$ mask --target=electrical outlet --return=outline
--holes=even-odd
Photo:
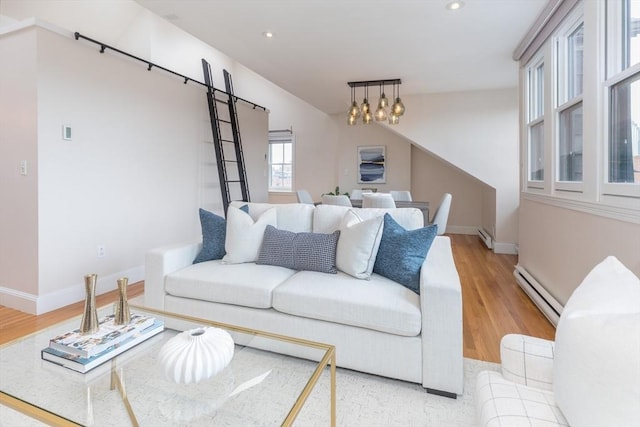
[[[28,173],[28,164],[27,160],[22,160],[20,163],[20,174],[26,176]]]
[[[106,249],[104,245],[99,245],[97,248],[97,257],[102,258],[100,257],[105,257],[106,253]]]

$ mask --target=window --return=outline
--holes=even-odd
[[[529,158],[528,171],[528,179],[530,187],[541,187],[544,179],[544,90],[544,64],[541,58],[536,58],[528,69],[527,73],[528,91],[527,89],[528,105],[528,110],[527,114],[528,118],[528,154]]]
[[[605,191],[610,194],[640,196],[640,144],[639,137],[640,115],[640,1],[634,0],[618,1],[608,1],[607,42],[607,80],[605,84],[609,92],[608,145],[605,178]]]
[[[562,184],[569,183],[581,183],[583,179],[583,123],[582,116],[583,112],[582,103],[583,81],[584,26],[581,16],[566,27],[557,40],[557,111],[558,123],[555,160],[556,168],[555,179],[557,183],[556,188],[560,190],[567,190],[582,191],[581,186],[568,186]]]
[[[292,191],[293,185],[293,146],[294,138],[292,134],[288,132],[278,132],[270,133],[269,138],[269,151],[268,155],[269,171],[269,181],[268,183],[269,191]]]
[[[583,173],[583,155],[582,132],[583,127],[582,112],[582,103],[578,103],[560,112],[559,121],[558,160],[557,180],[567,182],[581,182]]]
[[[608,183],[640,183],[640,149],[639,134],[640,112],[640,74],[611,87],[610,127],[609,144]]]
[[[544,28],[524,43],[528,47],[515,52],[521,62],[521,119],[522,189],[526,198],[562,207],[640,224],[640,0],[577,1],[559,2],[564,6],[551,13]]]

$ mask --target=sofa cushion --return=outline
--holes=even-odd
[[[226,254],[223,258],[224,262],[230,264],[252,262],[256,261],[262,242],[266,225],[276,225],[276,213],[275,209],[271,209],[264,212],[255,222],[250,215],[235,207],[229,206],[227,213],[227,221],[225,246]]]
[[[340,236],[337,247],[336,264],[338,269],[346,273],[359,279],[369,279],[372,273],[382,234],[382,218],[376,217],[363,221],[354,210],[349,210],[344,216],[340,226]]]
[[[225,254],[226,219],[213,213],[200,208],[199,212],[202,234],[202,248],[192,263],[199,263],[205,261],[221,259]]]
[[[554,370],[554,391],[558,405],[571,425],[616,426],[640,426],[640,280],[612,255],[595,267],[572,294],[563,310],[556,331]]]
[[[302,270],[273,290],[273,307],[280,312],[298,316],[344,324],[404,336],[418,336],[421,330],[421,316],[419,296],[400,285],[375,273],[369,281],[360,280],[341,272],[327,280],[327,274]]]
[[[278,229],[269,225],[265,230],[263,242],[256,263],[281,266],[297,270],[308,270],[334,274],[337,273],[336,262],[336,249],[340,232],[339,230],[331,234],[311,233],[304,232],[298,233]]]
[[[215,260],[191,265],[187,267],[167,275],[165,279],[165,290],[168,294],[179,297],[259,308],[270,308],[272,304],[272,290],[294,274],[294,270],[281,267],[248,263],[228,265],[219,260]]]
[[[413,208],[391,208],[387,209],[369,208],[352,208],[343,206],[325,205],[322,204],[315,207],[313,214],[313,232],[322,233],[330,233],[340,228],[340,224],[345,214],[352,209],[356,211],[362,220],[383,216],[385,213],[389,213],[397,222],[407,229],[414,229],[423,227],[424,223],[424,218],[422,213],[419,209]]]
[[[260,203],[233,201],[229,206],[239,207],[243,205],[247,205],[249,214],[255,221],[268,210],[274,208],[276,211],[276,224],[272,224],[278,229],[296,232],[313,232],[312,224],[314,211],[314,205],[294,203],[280,204]],[[331,230],[329,233],[335,231]]]
[[[429,250],[437,233],[437,226],[433,225],[413,230],[407,230],[395,221],[389,214],[385,214],[383,233],[373,271],[376,273],[391,279],[405,286],[418,294],[420,293],[420,271]]]

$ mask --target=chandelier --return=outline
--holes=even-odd
[[[405,109],[399,95],[399,86],[401,83],[401,79],[388,79],[386,80],[376,80],[368,81],[348,82],[348,85],[351,89],[351,104],[348,113],[347,121],[348,125],[353,125],[357,124],[357,119],[361,117],[364,124],[370,124],[373,120],[378,121],[383,121],[388,120],[389,124],[398,124],[400,116],[404,115]],[[376,108],[372,109],[369,103],[369,87],[374,87],[378,85],[379,99]],[[395,101],[390,107],[389,111],[386,110],[390,103],[385,94],[385,85],[392,85],[392,97]],[[363,103],[359,106],[356,100],[356,87],[363,87]]]

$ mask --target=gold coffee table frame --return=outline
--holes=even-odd
[[[150,308],[130,303],[130,308],[166,317],[170,317],[183,321],[221,328],[228,330],[318,349],[325,352],[322,358],[281,425],[286,426],[291,426],[314,388],[326,367],[330,366],[330,419],[332,427],[336,426],[336,361],[335,346],[312,341],[232,325]],[[0,391],[0,404],[4,405],[37,420],[53,426],[81,426],[81,425],[56,414]],[[125,389],[122,385],[117,369],[117,356],[110,361],[111,365],[111,388],[119,390],[133,426],[139,426],[128,400]],[[8,346],[24,338],[40,333],[40,331],[12,341],[0,347]]]

